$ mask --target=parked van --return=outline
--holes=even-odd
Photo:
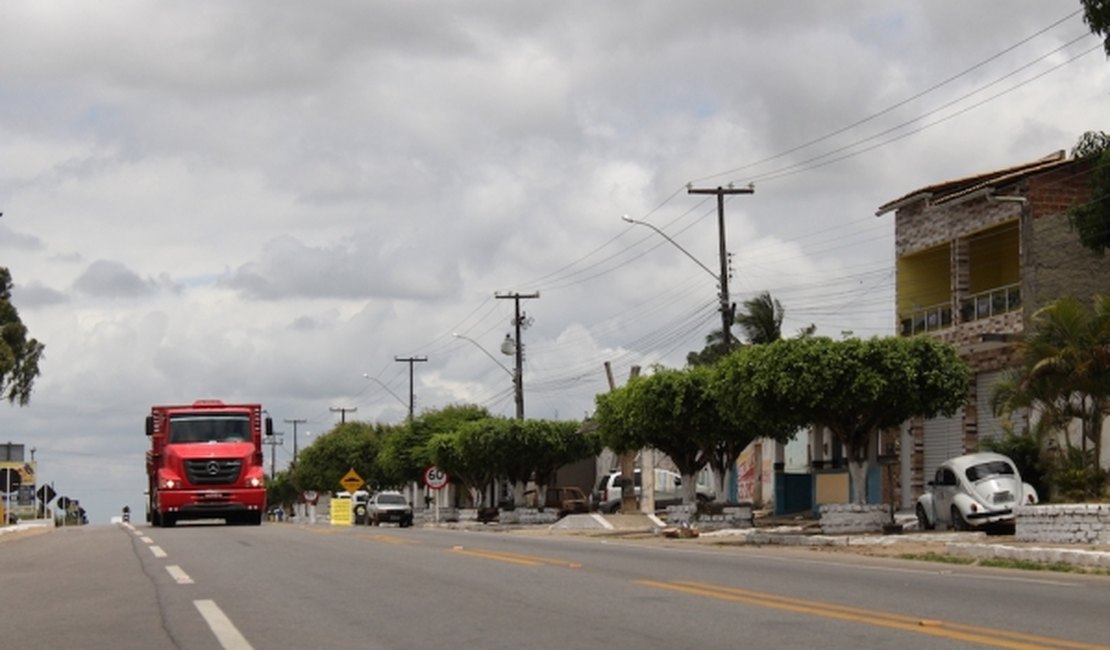
[[[601,477],[595,490],[591,496],[594,509],[604,513],[615,513],[621,510],[621,487],[620,482],[621,474],[619,469]],[[674,471],[655,468],[655,506],[660,509],[673,505],[682,504],[682,477]],[[702,502],[711,501],[714,497],[713,490],[707,476],[704,472],[698,475],[697,499]],[[641,471],[638,467],[634,472],[634,485],[637,501],[641,495],[642,482]]]

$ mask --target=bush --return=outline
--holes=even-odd
[[[1049,477],[1060,500],[1075,502],[1097,501],[1103,499],[1110,476],[1110,472],[1100,467],[1094,457],[1093,451],[1074,448],[1061,449],[1049,465]]]

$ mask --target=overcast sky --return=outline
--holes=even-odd
[[[80,1],[14,0],[0,8],[0,263],[13,273],[15,305],[47,355],[29,407],[0,406],[0,438],[35,448],[41,478],[83,504],[98,524],[128,505],[142,512],[144,419],[151,405],[214,398],[262,403],[286,435],[275,456],[279,470],[291,459],[293,418],[302,448],[340,419],[334,408],[358,408],[346,418],[401,423],[407,410],[409,367],[394,356],[427,355],[415,368],[416,410],[472,401],[512,417],[511,357],[501,354],[514,303],[495,292],[541,293],[521,303],[531,325],[524,333],[526,416],[581,420],[606,385],[603,363],[610,360],[622,384],[632,364],[680,366],[718,324],[716,277],[719,270],[715,198],[688,194],[686,186],[755,185],[755,193],[731,198],[725,207],[735,303],[767,290],[784,304],[789,335],[811,323],[834,338],[893,334],[893,218],[873,216],[878,205],[927,184],[1036,159],[1072,146],[1085,130],[1110,130],[1110,64],[1082,20],[1078,0],[887,2],[504,2]],[[623,222],[624,213],[660,228],[708,270],[648,228]]]

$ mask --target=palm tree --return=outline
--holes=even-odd
[[[1070,421],[1077,419],[1081,422],[1081,445],[1084,452],[1091,446],[1095,470],[1101,456],[1103,421],[1110,413],[1110,295],[1095,296],[1092,311],[1074,297],[1061,298],[1035,313],[1032,320],[1033,326],[1022,345],[1023,365],[1009,380],[1001,383],[994,393],[993,400],[998,411],[1009,411],[1024,407],[1036,407],[1050,424],[1063,430]]]
[[[779,301],[773,298],[767,290],[755,297],[745,301],[743,305],[745,311],[733,315],[733,321],[744,333],[749,344],[767,344],[782,338],[781,326],[784,316],[784,309]],[[688,352],[687,359],[687,366],[711,365],[725,355],[726,349],[734,349],[742,343],[730,330],[726,347],[724,329],[715,329],[706,336],[706,346],[699,352]],[[799,330],[799,337],[812,336],[817,327],[813,324]]]
[[[735,316],[735,322],[743,331],[750,343],[755,344],[766,344],[782,338],[781,326],[784,316],[784,310],[780,302],[772,297],[768,291],[764,291],[754,298],[746,300],[743,304],[746,311],[739,313]]]

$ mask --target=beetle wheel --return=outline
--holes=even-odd
[[[932,530],[935,528],[935,524],[930,523],[923,505],[917,503],[916,510],[916,515],[919,530]]]
[[[957,531],[965,531],[970,529],[970,527],[957,506],[953,505],[951,508],[951,520],[953,529]]]

